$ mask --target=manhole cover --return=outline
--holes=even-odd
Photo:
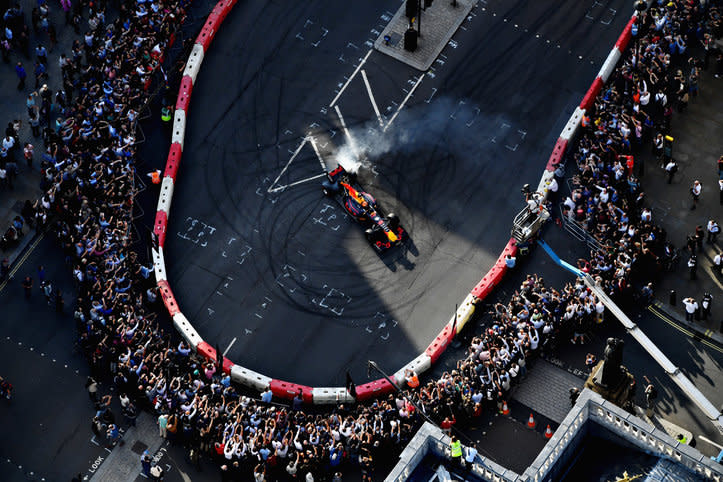
[[[394,32],[393,31],[390,35],[390,39],[389,44],[392,46],[397,46],[402,39],[403,38],[401,34]]]
[[[131,449],[133,452],[141,456],[148,447],[149,446],[140,441],[135,441]]]

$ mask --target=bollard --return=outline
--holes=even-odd
[[[413,52],[417,49],[417,40],[418,34],[416,30],[410,27],[404,34],[404,49],[408,51]]]
[[[671,290],[670,292],[670,296],[669,303],[671,306],[676,306],[676,292],[675,290]]]

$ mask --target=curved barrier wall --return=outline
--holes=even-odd
[[[586,112],[591,106],[616,66],[632,37],[632,28],[638,17],[637,10],[628,22],[605,61],[599,72],[580,103],[571,116],[556,142],[538,186],[538,191],[547,199],[549,192],[548,188],[557,167],[564,157],[568,145],[574,137]]]
[[[419,374],[429,369],[474,314],[476,304],[485,299],[502,280],[507,271],[505,259],[508,254],[514,256],[517,252],[516,241],[511,237],[494,265],[466,297],[458,309],[423,353],[395,372],[392,378],[394,384],[383,378],[356,387],[357,397],[353,398],[344,387],[310,387],[272,378],[235,364],[224,356],[222,370],[231,375],[232,380],[255,390],[262,391],[270,388],[274,396],[283,399],[292,399],[300,392],[305,403],[323,404],[362,401],[393,392],[396,388],[405,386],[405,373],[408,368]],[[186,124],[186,113],[189,107],[194,84],[204,57],[214,37],[227,15],[236,4],[236,0],[220,0],[212,10],[195,42],[186,64],[177,98],[173,125],[172,142],[168,155],[156,215],[154,229],[158,244],[153,250],[154,267],[157,283],[165,306],[173,320],[173,324],[184,339],[196,352],[213,361],[218,360],[215,348],[204,340],[180,310],[167,280],[163,251],[175,180],[181,162]],[[615,67],[632,36],[631,29],[637,18],[637,12],[629,21],[580,104],[571,117],[557,140],[537,189],[547,199],[550,184],[555,170],[564,157],[568,144],[573,138],[586,111],[590,106]]]

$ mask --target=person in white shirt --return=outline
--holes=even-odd
[[[652,214],[650,209],[646,208],[645,207],[642,211],[641,216],[641,220],[644,222],[651,222],[652,218]]]
[[[707,242],[711,244],[716,242],[716,239],[720,231],[720,228],[718,224],[714,219],[710,219],[707,224]]]
[[[695,210],[697,206],[697,203],[701,194],[702,190],[702,184],[697,180],[695,180],[690,190],[693,201],[693,204],[690,209]]]
[[[685,306],[686,314],[686,321],[694,321],[694,316],[699,307],[697,302],[693,297],[689,297],[685,299],[684,298],[683,302]]]
[[[670,159],[668,163],[666,164],[664,168],[668,175],[668,184],[671,184],[675,173],[676,173],[678,169],[677,165],[673,159]]]
[[[2,142],[2,146],[9,152],[11,151],[15,144],[15,140],[12,136],[8,135],[7,135],[3,138]]]
[[[470,471],[476,460],[478,452],[476,448],[472,446],[465,446],[465,455],[464,455],[466,471]]]

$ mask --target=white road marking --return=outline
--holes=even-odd
[[[385,127],[384,126],[383,132],[386,132],[398,115],[401,110],[425,77],[426,73],[423,73],[417,80],[412,87],[403,101],[399,106],[394,114]]]
[[[357,158],[359,157],[359,153],[353,138],[348,130],[338,105],[335,105],[334,107],[341,123],[343,129],[347,138],[351,148]]]
[[[320,153],[317,145],[314,138],[310,136],[308,138],[317,157],[320,163],[321,167],[324,172],[326,172],[326,165]]]
[[[302,149],[308,140],[309,139],[305,137],[303,142],[298,146],[285,166],[277,177],[266,192],[270,193],[275,192],[279,189],[273,190],[274,186],[280,179],[286,171],[290,165]]]
[[[329,107],[334,107],[339,98],[347,87],[353,78],[355,77],[370,55],[374,49],[370,49],[367,53],[362,59],[352,75],[346,82],[342,87],[334,98],[329,105]]]
[[[235,336],[224,351],[222,355],[223,356],[225,357],[230,349],[237,340],[237,339]]]
[[[291,187],[307,182],[324,177],[327,173],[324,173],[313,176],[297,181],[281,186],[276,187],[272,189],[269,189],[269,193],[274,193],[279,192]]]
[[[366,73],[364,69],[362,69],[361,72],[363,80],[366,86],[367,91],[372,105],[377,117],[380,127],[383,127],[383,121],[379,110],[371,89]]]

